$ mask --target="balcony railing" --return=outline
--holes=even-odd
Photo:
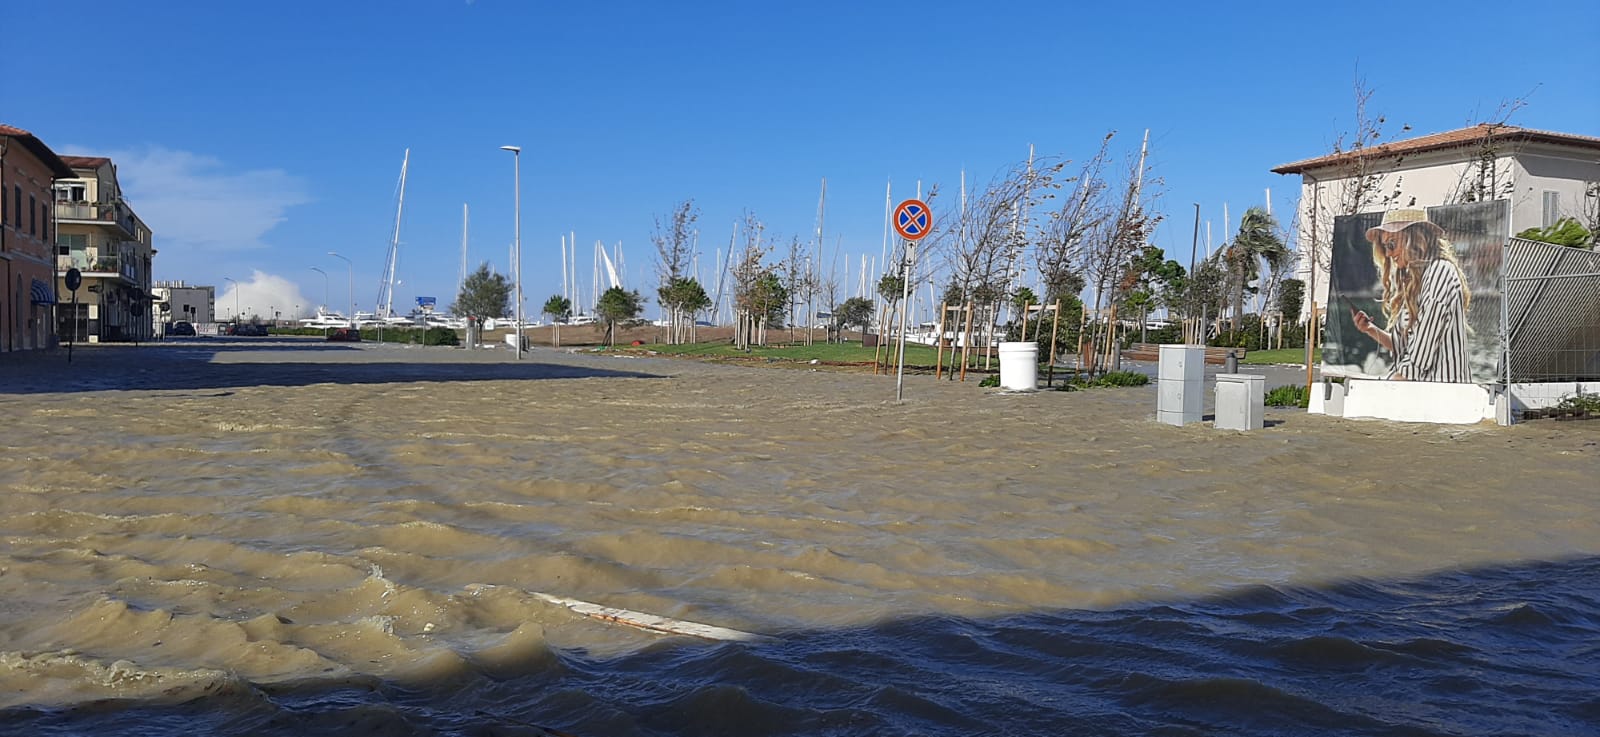
[[[138,283],[139,279],[133,263],[114,257],[90,258],[80,254],[57,256],[57,271],[64,272],[70,268],[76,268],[86,276],[94,276],[115,275],[134,283]]]
[[[77,203],[57,202],[55,206],[55,215],[58,222],[73,221],[81,222],[86,221],[101,223],[113,223],[120,226],[125,232],[131,235],[133,231],[132,219],[116,204],[81,202]]]
[[[58,271],[64,271],[70,268],[76,268],[83,272],[89,271],[89,267],[95,261],[84,254],[80,253],[76,253],[71,255],[57,255],[57,267]]]

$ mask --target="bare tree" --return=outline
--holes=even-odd
[[[1367,107],[1373,92],[1359,76],[1355,83],[1355,133],[1348,138],[1342,132],[1334,143],[1333,154],[1340,157],[1338,167],[1340,178],[1346,181],[1338,195],[1337,214],[1351,215],[1369,211],[1375,205],[1387,207],[1401,199],[1402,178],[1396,176],[1391,184],[1386,176],[1396,170],[1405,157],[1392,151],[1384,130],[1387,120],[1383,115],[1369,113]],[[1409,130],[1409,126],[1403,126],[1402,131]]]
[[[1114,213],[1103,200],[1108,187],[1102,175],[1107,158],[1110,143],[1114,136],[1113,131],[1104,137],[1097,153],[1086,161],[1075,176],[1065,181],[1075,183],[1072,191],[1062,200],[1059,208],[1048,215],[1040,227],[1035,255],[1044,289],[1043,299],[1048,302],[1065,295],[1077,296],[1083,287],[1082,258],[1085,244],[1093,231]]]
[[[1600,244],[1600,181],[1586,181],[1582,205],[1582,223],[1589,232],[1592,244]]]
[[[651,238],[657,250],[656,267],[659,280],[658,297],[668,314],[670,341],[675,344],[681,342],[686,333],[682,325],[685,311],[681,296],[686,293],[685,276],[690,266],[699,212],[690,198],[676,205],[666,223],[657,215]]]
[[[1098,318],[1102,305],[1118,302],[1121,292],[1138,282],[1127,277],[1136,257],[1145,246],[1162,216],[1152,212],[1149,203],[1151,196],[1144,190],[1146,174],[1146,146],[1142,146],[1136,163],[1132,164],[1113,218],[1101,219],[1098,225],[1088,231],[1084,254],[1084,269],[1094,288],[1094,336],[1109,335],[1110,321],[1102,323]],[[1097,336],[1096,345],[1104,345]]]
[[[1014,290],[1028,251],[1032,209],[1051,198],[1059,187],[1055,180],[1066,163],[1047,159],[1031,160],[1004,169],[970,204],[962,205],[936,245],[949,275],[946,298],[973,302],[975,309],[974,321],[983,328],[983,336],[990,337],[1000,308]]]
[[[838,298],[841,287],[840,280],[837,273],[837,262],[842,242],[842,235],[836,239],[833,260],[825,272],[820,271],[816,283],[818,292],[830,314],[834,315],[833,319],[829,321],[828,336],[828,342],[832,342],[837,331],[841,326],[837,314],[840,303]]]
[[[1385,133],[1386,117],[1368,111],[1373,91],[1359,75],[1354,82],[1355,115],[1353,132],[1340,132],[1332,147],[1335,175],[1340,184],[1332,198],[1324,203],[1322,182],[1308,172],[1303,175],[1313,183],[1310,207],[1309,243],[1298,243],[1307,262],[1309,280],[1307,291],[1312,325],[1307,330],[1308,365],[1310,349],[1317,337],[1316,318],[1318,276],[1330,268],[1334,216],[1357,214],[1395,205],[1402,197],[1403,177],[1397,175],[1389,182],[1389,177],[1405,159],[1405,155],[1392,149],[1392,137]],[[1401,132],[1410,131],[1410,125],[1402,125]]]
[[[817,287],[812,255],[808,250],[807,246],[797,235],[791,239],[788,251],[781,265],[782,278],[789,297],[787,308],[789,332],[792,342],[795,324],[795,314],[797,306],[808,306],[816,295]],[[807,344],[811,343],[809,326],[812,321],[808,315]]]
[[[1511,127],[1509,121],[1516,112],[1527,105],[1527,95],[1509,100],[1503,100],[1489,120],[1476,123],[1481,134],[1470,144],[1474,150],[1468,165],[1462,172],[1446,200],[1450,204],[1491,201],[1511,197],[1514,193],[1514,181],[1511,158],[1521,146],[1515,143],[1516,149],[1507,149],[1507,138],[1501,134]]]
[[[765,226],[753,213],[746,211],[741,232],[744,238],[743,246],[736,256],[730,256],[735,318],[734,345],[741,349],[747,349],[754,343],[764,342],[764,329],[768,318],[766,301],[762,281],[772,270],[764,263],[772,246],[764,234]]]

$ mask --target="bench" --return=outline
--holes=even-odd
[[[1159,360],[1159,344],[1135,343],[1121,352],[1122,359],[1154,362]],[[1219,365],[1225,364],[1228,352],[1233,351],[1236,357],[1242,360],[1248,352],[1242,348],[1212,347],[1205,347],[1205,363]]]

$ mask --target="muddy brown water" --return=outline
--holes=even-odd
[[[0,729],[138,733],[185,708],[206,712],[216,733],[289,732],[357,684],[378,696],[354,699],[363,708],[393,709],[350,729],[468,734],[472,724],[553,725],[582,734],[716,733],[728,725],[639,715],[724,711],[746,725],[797,718],[748,693],[795,682],[778,655],[737,661],[772,645],[706,644],[585,617],[537,596],[545,594],[796,641],[931,622],[943,639],[986,624],[1027,646],[1030,617],[1119,612],[1252,590],[1298,591],[1365,581],[1418,581],[1455,572],[1590,559],[1600,553],[1600,422],[1451,427],[1333,419],[1269,410],[1270,428],[1249,434],[1155,424],[1153,388],[1015,394],[916,376],[896,404],[893,377],[533,351],[518,363],[507,351],[327,344],[318,341],[201,338],[140,347],[101,346],[0,361],[0,411],[8,418],[0,474]],[[803,732],[933,732],[1005,725],[1030,713],[1073,715],[1074,703],[963,709],[909,687],[821,711]],[[915,631],[888,636],[874,658],[906,657],[905,668],[930,667],[943,656],[917,655]],[[510,696],[494,684],[531,674],[568,684],[560,696]],[[656,685],[682,677],[690,702],[631,692],[624,684],[652,667]],[[970,667],[1004,681],[1006,654],[978,648]],[[742,688],[758,705],[727,708],[725,688]],[[849,680],[856,664],[806,670]],[[421,708],[383,689],[430,693]],[[868,722],[828,722],[856,708]],[[1054,623],[1041,643],[1071,628]]]

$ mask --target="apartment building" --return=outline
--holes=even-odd
[[[174,322],[187,321],[198,325],[215,323],[215,287],[206,285],[190,285],[183,281],[156,281],[151,291],[157,329]]]
[[[118,182],[115,164],[106,157],[62,156],[73,176],[57,180],[54,185],[54,206],[57,225],[56,264],[61,275],[74,268],[80,272],[83,282],[74,295],[61,283],[57,331],[64,340],[69,337],[80,342],[113,342],[147,340],[155,336],[149,313],[153,256],[152,233],[124,198]]]
[[[56,179],[74,176],[74,172],[41,140],[26,130],[0,124],[0,352],[51,348],[57,343],[52,309],[55,302],[54,225],[52,202],[52,184]]]

